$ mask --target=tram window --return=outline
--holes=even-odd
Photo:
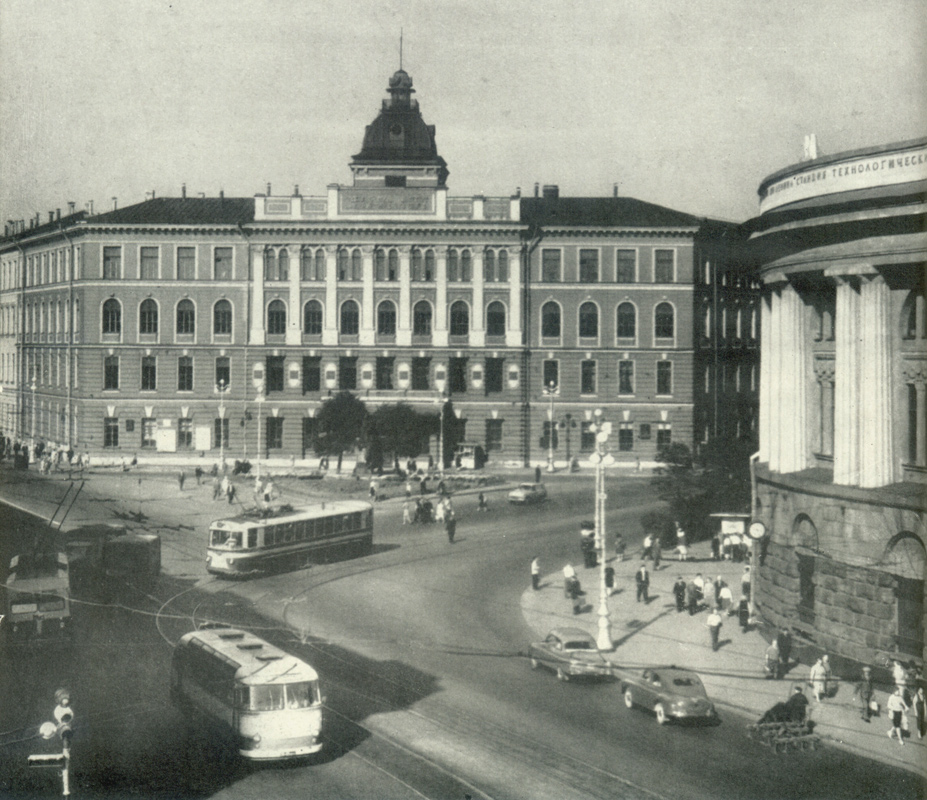
[[[215,547],[224,547],[237,548],[241,546],[241,532],[229,531],[218,529],[211,530],[211,545]]]
[[[293,526],[290,524],[286,524],[282,526],[283,530],[283,534],[284,542],[291,542],[293,539]]]
[[[324,519],[325,531],[326,534],[332,534],[334,531],[334,520],[331,516]]]
[[[250,709],[258,711],[268,711],[281,710],[285,708],[285,698],[284,685],[279,685],[251,686]]]
[[[247,545],[249,548],[253,548],[257,546],[257,529],[253,528],[248,530],[247,537]]]

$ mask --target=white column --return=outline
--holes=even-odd
[[[322,341],[323,345],[338,345],[338,329],[339,315],[337,285],[337,247],[333,245],[326,245],[324,249],[326,256],[326,285],[324,323]]]
[[[772,379],[772,364],[774,360],[774,350],[775,338],[773,334],[774,328],[772,324],[772,294],[767,292],[761,300],[760,311],[762,315],[761,326],[764,336],[763,348],[760,363],[759,408],[759,461],[769,463],[771,459],[772,420],[774,408],[774,397]]]
[[[834,451],[834,480],[835,484],[858,485],[860,474],[859,425],[861,421],[858,404],[860,309],[860,298],[858,290],[850,280],[838,278],[835,320],[835,420]]]
[[[301,341],[301,320],[302,316],[300,304],[300,283],[301,255],[299,247],[287,246],[287,251],[289,255],[288,296],[288,311],[285,341],[287,345],[299,345]]]
[[[469,342],[471,347],[481,347],[485,345],[484,271],[484,250],[481,248],[472,250],[472,299],[471,320]]]
[[[264,283],[263,246],[253,246],[248,248],[251,262],[252,286],[251,318],[249,344],[260,345],[265,344],[264,317]]]
[[[359,334],[359,344],[364,345],[375,345],[375,306],[374,287],[373,254],[374,248],[370,246],[365,246],[361,248],[362,254],[362,297],[361,324]]]
[[[522,317],[522,276],[521,251],[517,248],[508,248],[509,277],[509,303],[508,322],[506,332],[506,345],[510,347],[516,347],[521,345],[523,324]]]
[[[400,246],[399,251],[399,300],[396,341],[398,346],[410,346],[412,334],[411,289],[411,277],[410,262],[411,246]]]
[[[447,247],[439,247],[434,249],[436,254],[436,285],[435,308],[433,323],[433,344],[438,347],[446,347],[448,343],[447,277]]]
[[[892,338],[890,332],[892,327],[890,290],[881,275],[862,279],[860,294],[860,319],[859,336],[860,358],[859,366],[860,384],[860,486],[867,488],[881,487],[894,482],[894,453],[891,423],[893,417],[892,396]]]

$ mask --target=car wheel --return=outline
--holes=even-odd
[[[568,682],[570,678],[569,674],[564,671],[563,669],[558,667],[557,670],[557,679],[564,682]]]
[[[658,724],[664,725],[668,722],[668,718],[666,714],[665,709],[662,703],[657,703],[654,708],[656,719]]]
[[[633,708],[634,703],[632,691],[629,687],[624,690],[624,702],[626,707],[630,709]]]
[[[539,661],[536,658],[532,657],[530,659],[530,665],[532,669],[538,669],[540,665]]]

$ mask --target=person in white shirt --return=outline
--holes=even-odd
[[[908,705],[904,701],[902,688],[896,686],[894,692],[888,699],[886,706],[887,711],[891,714],[892,723],[892,727],[887,733],[889,739],[893,738],[896,732],[899,744],[904,745],[903,734],[902,729],[904,716],[908,709]]]

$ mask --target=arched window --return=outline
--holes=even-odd
[[[229,300],[221,299],[214,304],[214,335],[230,335],[232,332],[232,306]]]
[[[435,280],[435,256],[433,250],[430,249],[425,252],[425,270],[424,279],[427,283]]]
[[[497,277],[497,282],[508,282],[508,252],[505,250],[500,250],[498,254]]]
[[[377,334],[384,336],[394,336],[396,333],[396,305],[391,301],[387,300],[380,303],[377,310]]]
[[[300,272],[301,280],[306,281],[311,281],[315,280],[314,269],[314,254],[311,248],[303,247],[300,252]]]
[[[484,257],[484,282],[495,282],[495,252],[492,250],[486,250]]]
[[[585,302],[580,306],[579,313],[579,336],[583,338],[596,338],[598,335],[598,309],[594,302]]]
[[[112,298],[106,301],[103,305],[102,314],[102,334],[121,334],[121,305],[116,299]]]
[[[469,308],[465,302],[458,300],[451,305],[450,312],[450,335],[455,336],[467,336],[469,333]]]
[[[541,313],[541,323],[542,337],[547,338],[560,338],[561,334],[561,310],[559,305],[553,301],[549,301],[542,306]]]
[[[489,336],[504,336],[506,324],[506,309],[502,302],[498,301],[493,301],[487,306],[486,315],[486,334]]]
[[[927,337],[927,303],[925,303],[925,295],[923,291],[914,291],[909,294],[904,303],[902,311],[902,330],[901,335],[903,339],[915,339]]]
[[[273,281],[277,279],[276,264],[276,256],[272,248],[266,248],[264,254],[264,281]]]
[[[278,273],[277,278],[281,281],[287,281],[289,278],[289,255],[287,249],[280,250],[278,257]]]
[[[469,250],[463,250],[460,259],[460,280],[463,282],[468,282],[472,280],[471,267],[471,255]]]
[[[344,281],[349,279],[349,253],[347,249],[341,249],[338,253],[338,280]]]
[[[192,301],[185,299],[178,302],[176,317],[177,322],[176,329],[177,334],[195,334],[195,307]]]
[[[421,300],[416,303],[413,309],[413,336],[431,336],[432,330],[432,307],[427,301]]]
[[[447,254],[447,278],[448,282],[456,282],[459,280],[458,273],[458,255],[456,250],[450,249]]]
[[[315,254],[315,280],[322,281],[326,280],[327,270],[327,262],[325,250],[320,247]]]
[[[269,304],[267,312],[267,333],[274,335],[283,335],[286,331],[286,306],[282,300],[276,299]]]
[[[303,331],[305,335],[320,336],[322,333],[323,319],[323,308],[321,303],[317,300],[310,300],[304,305],[303,324]]]
[[[351,279],[355,281],[361,281],[363,276],[362,263],[362,255],[360,249],[354,249],[351,258],[351,264],[352,270]]]
[[[670,303],[664,302],[657,305],[654,314],[654,336],[657,338],[674,338],[674,310]]]
[[[139,334],[148,334],[150,335],[158,333],[158,307],[154,299],[148,298],[141,303],[139,311]]]
[[[636,338],[636,310],[633,304],[629,302],[623,302],[617,307],[616,324],[617,337],[622,338]]]
[[[342,304],[340,312],[340,333],[343,335],[357,335],[359,330],[359,307],[356,301],[352,300],[348,300]]]
[[[399,268],[399,255],[397,249],[390,249],[388,257],[388,264],[387,281],[394,281],[398,280]]]
[[[411,280],[415,282],[420,282],[424,280],[423,271],[423,258],[422,253],[418,248],[412,249],[411,258]]]
[[[387,281],[386,264],[386,253],[381,249],[377,249],[374,254],[375,270],[375,280],[380,281]]]

